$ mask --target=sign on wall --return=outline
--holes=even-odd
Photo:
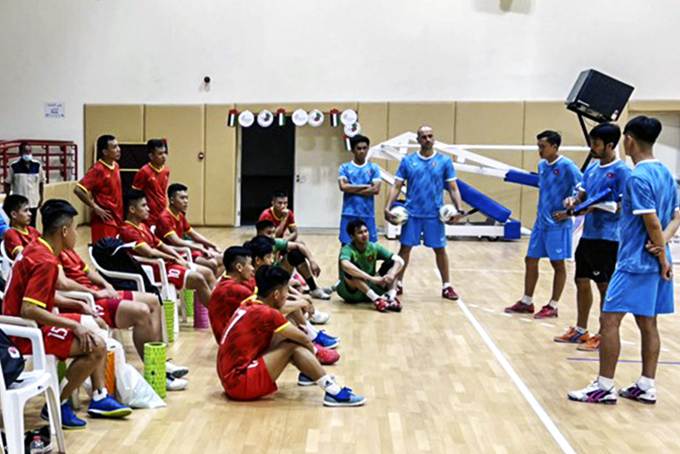
[[[44,114],[45,118],[65,118],[65,102],[49,102],[45,103],[44,110]]]

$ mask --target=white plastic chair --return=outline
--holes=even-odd
[[[175,311],[173,331],[176,337],[179,333],[179,312],[178,308],[179,299],[177,290],[175,286],[169,282],[168,276],[164,260],[159,258],[152,259],[143,257],[135,256],[135,258],[142,266],[152,284],[160,289],[163,300],[169,300],[175,303],[174,311]],[[156,280],[154,269],[159,270],[158,275],[160,279]]]
[[[24,454],[24,409],[26,401],[45,392],[50,420],[50,429],[52,436],[57,442],[58,452],[65,453],[65,444],[63,432],[61,425],[61,417],[59,401],[59,386],[57,381],[55,357],[46,355],[41,331],[30,322],[17,317],[11,317],[1,316],[0,327],[8,336],[22,337],[30,340],[32,345],[32,355],[33,369],[22,373],[17,381],[8,388],[5,383],[0,364],[0,398],[8,450],[8,454]]]
[[[138,292],[145,292],[144,282],[143,278],[140,274],[108,270],[104,268],[98,263],[93,254],[93,250],[92,246],[89,246],[88,251],[90,259],[96,270],[104,276],[116,279],[128,280],[134,282]],[[161,297],[165,298],[163,291],[162,284],[155,281],[153,274],[153,269],[149,266],[142,265],[142,267],[154,286],[158,287],[161,292]],[[161,324],[163,341],[167,344],[168,340],[167,327],[165,321],[165,316],[162,317],[163,323]],[[160,269],[165,272],[164,266]]]
[[[1,256],[2,258],[1,271],[3,279],[7,280],[12,267],[14,262],[8,255],[5,246],[5,241],[0,242]]]

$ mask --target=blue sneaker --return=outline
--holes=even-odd
[[[62,403],[60,411],[61,412],[62,428],[68,430],[73,430],[84,429],[86,425],[85,421],[78,418],[75,414],[70,404],[67,402],[63,404]],[[40,418],[46,421],[49,421],[49,414],[47,404],[42,407],[40,414]]]
[[[323,405],[325,406],[338,407],[353,407],[360,406],[364,405],[366,399],[353,393],[351,389],[344,386],[337,395],[332,395],[328,393],[325,394]]]
[[[91,400],[87,411],[90,416],[113,418],[122,418],[132,414],[132,409],[129,407],[121,405],[107,393],[106,397],[98,401]]]
[[[332,349],[336,348],[339,344],[339,340],[336,338],[325,333],[322,329],[317,335],[313,342],[325,348]]]

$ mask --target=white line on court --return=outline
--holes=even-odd
[[[494,313],[495,311],[493,309],[487,308],[483,308],[483,310],[490,313]]]
[[[551,328],[555,328],[556,326],[556,325],[548,323],[543,322],[542,324],[541,322],[541,325]]]
[[[533,322],[534,321],[525,317],[523,317],[518,320],[529,323]]]
[[[576,454],[576,452],[543,408],[503,354],[483,327],[474,316],[462,299],[457,300],[458,306],[468,319],[497,360],[509,376],[515,385],[530,405],[550,434],[561,449],[566,454]]]

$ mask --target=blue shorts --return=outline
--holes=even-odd
[[[421,245],[421,234],[423,235],[425,247],[436,249],[445,247],[447,243],[446,239],[445,224],[438,218],[425,218],[409,217],[407,221],[401,228],[400,241],[402,245],[414,247]]]
[[[371,242],[377,242],[378,240],[375,216],[360,216],[342,215],[340,228],[339,239],[342,244],[346,244],[351,243],[352,239],[346,231],[347,225],[353,220],[358,219],[364,221],[366,224],[368,229]]]
[[[572,255],[572,229],[558,229],[548,230],[535,227],[532,231],[526,256],[532,258],[542,258],[547,257],[552,261],[558,261],[570,259]]]
[[[631,273],[617,269],[614,273],[608,288],[602,312],[621,313],[630,313],[641,316],[653,317],[659,314],[669,314],[674,312],[674,285],[672,281],[665,281],[659,273]]]

